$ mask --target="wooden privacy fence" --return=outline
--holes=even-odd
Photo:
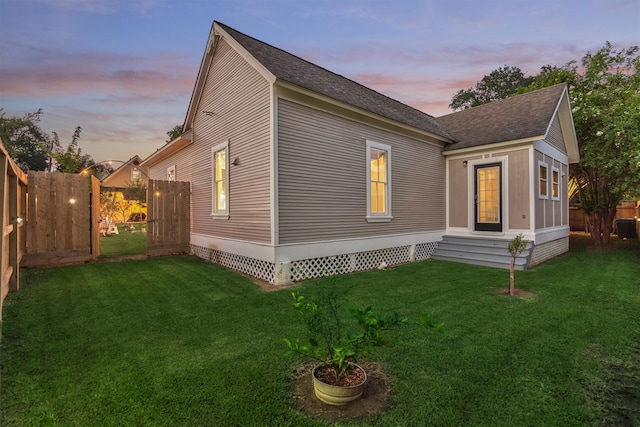
[[[9,156],[4,146],[0,140],[0,188],[2,204],[0,206],[0,218],[2,222],[2,242],[0,248],[0,278],[1,282],[0,291],[0,313],[2,313],[2,304],[8,292],[18,291],[19,281],[19,268],[25,245],[24,221],[25,215],[25,205],[27,186],[27,178],[24,173]]]
[[[588,223],[586,213],[577,207],[569,207],[569,219],[570,229],[573,231],[588,231]],[[640,214],[640,207],[638,204],[640,201],[637,202],[633,201],[625,201],[617,206],[615,220],[620,219],[638,218]]]
[[[190,182],[161,181],[149,179],[148,184],[147,207],[147,256],[154,256],[189,252],[190,248]]]
[[[99,229],[98,225],[100,208],[100,183],[96,177],[78,174],[39,172],[29,171],[28,178],[26,250],[22,265],[28,267],[84,262],[97,259],[99,252]]]

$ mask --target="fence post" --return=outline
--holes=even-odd
[[[13,229],[9,237],[9,264],[13,269],[13,273],[9,280],[9,292],[14,292],[18,290],[19,284],[19,235],[22,230],[22,221],[17,218],[20,218],[18,210],[19,203],[18,202],[18,191],[19,181],[17,176],[9,176],[9,219],[13,228]]]
[[[8,292],[17,291],[19,286],[19,276],[21,256],[24,245],[23,231],[24,203],[26,196],[26,188],[27,180],[26,176],[10,157],[0,139],[0,197],[1,201],[0,208],[0,228],[2,239],[0,243],[0,317],[2,310],[2,304]]]

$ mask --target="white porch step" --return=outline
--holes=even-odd
[[[509,269],[511,257],[508,251],[508,247],[510,240],[480,237],[466,237],[445,235],[432,256],[431,259],[450,261],[506,269]],[[518,270],[525,270],[528,265],[533,247],[532,242],[528,242],[525,250],[521,255],[516,258],[515,267]]]

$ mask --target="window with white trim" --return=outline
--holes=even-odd
[[[552,167],[551,182],[551,196],[553,200],[559,200],[560,198],[560,172],[558,168],[554,167]]]
[[[212,169],[213,173],[212,180],[212,216],[219,217],[228,218],[229,206],[229,180],[228,141],[227,141],[212,148]]]
[[[167,181],[176,181],[176,169],[175,165],[172,165],[167,168]]]
[[[141,171],[137,168],[133,168],[131,171],[131,180],[132,182],[139,181],[141,178]]]
[[[540,161],[538,163],[539,198],[545,199],[549,199],[549,188],[548,181],[549,183],[548,168],[548,164]]]
[[[378,143],[371,141],[367,141],[367,161],[366,165],[367,169],[367,221],[389,221],[392,219],[391,212],[391,147],[387,145]]]

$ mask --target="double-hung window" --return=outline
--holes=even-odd
[[[539,198],[544,199],[549,199],[549,185],[548,164],[542,162],[538,162],[538,169],[539,191]]]
[[[391,147],[387,145],[378,143],[371,141],[367,141],[367,178],[368,182],[367,189],[367,221],[389,221],[392,219],[391,210]]]
[[[212,169],[213,173],[212,182],[213,189],[212,200],[212,217],[229,218],[229,176],[228,172],[229,168],[228,155],[228,141],[227,141],[212,148]]]
[[[176,181],[176,169],[175,165],[172,165],[167,168],[167,181]]]
[[[560,173],[558,168],[554,167],[552,167],[551,182],[551,196],[553,200],[559,200],[560,198]]]

